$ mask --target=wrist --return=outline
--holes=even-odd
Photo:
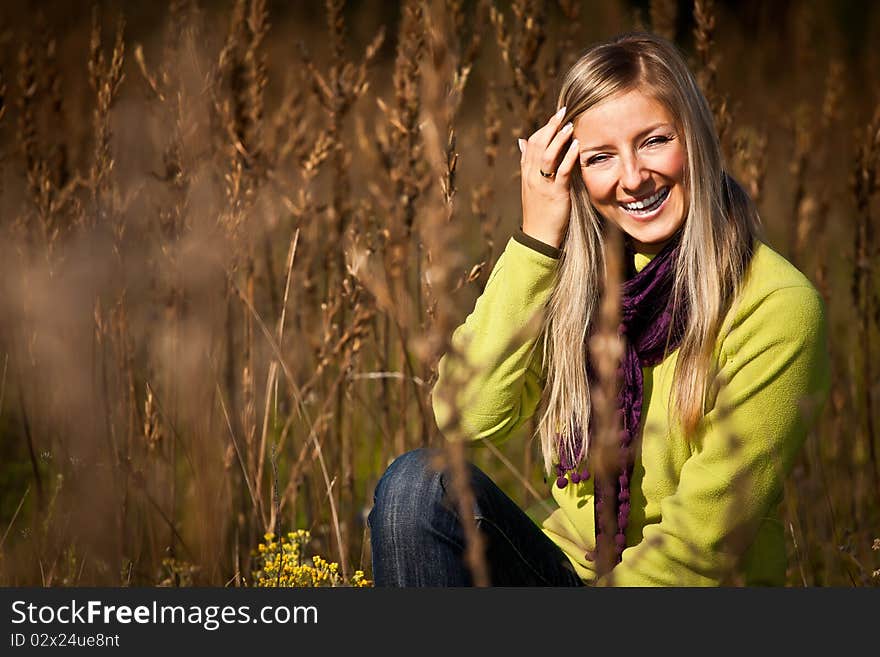
[[[562,256],[560,249],[553,246],[526,233],[520,228],[512,237],[519,243],[529,248],[545,255],[551,258],[558,259]]]
[[[524,234],[545,244],[555,249],[559,249],[562,242],[562,236],[555,233],[555,232],[544,229],[537,229],[530,227],[523,226],[521,230]]]

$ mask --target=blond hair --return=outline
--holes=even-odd
[[[739,184],[725,170],[723,156],[709,106],[678,49],[667,40],[649,33],[628,33],[590,48],[564,75],[556,107],[567,107],[565,121],[573,121],[586,110],[613,96],[637,89],[661,103],[673,117],[679,134],[683,136],[687,157],[684,185],[689,200],[674,272],[673,307],[683,299],[690,310],[687,325],[680,345],[668,411],[671,423],[677,419],[686,437],[692,435],[705,410],[707,384],[712,376],[712,350],[725,316],[741,286],[754,247],[753,239],[764,239],[757,208]],[[601,217],[591,205],[582,177],[576,174],[571,176],[571,219],[563,242],[557,281],[549,302],[543,328],[544,364],[547,378],[543,391],[538,429],[545,467],[548,475],[563,449],[569,462],[576,463],[586,457],[589,439],[584,430],[582,441],[575,438],[576,427],[588,427],[591,409],[584,342],[596,317],[606,257]]]

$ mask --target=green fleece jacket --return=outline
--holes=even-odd
[[[701,420],[696,435],[687,441],[676,423],[668,424],[667,406],[678,350],[654,367],[644,367],[642,427],[631,484],[631,508],[622,560],[609,575],[597,579],[595,564],[584,555],[595,548],[593,480],[560,489],[551,483],[549,497],[526,512],[566,554],[586,584],[632,586],[784,585],[787,565],[783,525],[779,513],[784,481],[826,402],[830,382],[825,313],[822,298],[804,275],[777,252],[758,241],[742,292],[726,316],[713,356],[727,384]],[[538,407],[546,377],[539,325],[555,282],[559,251],[519,231],[509,240],[471,314],[452,336],[453,349],[441,359],[431,401],[439,428],[450,440],[458,436],[500,444],[520,428]],[[636,253],[634,265],[639,272],[652,256]]]

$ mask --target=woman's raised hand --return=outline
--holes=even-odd
[[[570,122],[562,126],[566,108],[562,107],[549,121],[526,140],[520,139],[523,219],[523,232],[557,248],[561,245],[570,218],[571,206],[569,193],[571,173],[578,157],[578,143],[576,139],[570,141],[573,127]]]

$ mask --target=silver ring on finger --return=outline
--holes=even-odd
[[[539,168],[539,172],[541,176],[547,179],[551,179],[555,177],[555,172],[546,172]]]

